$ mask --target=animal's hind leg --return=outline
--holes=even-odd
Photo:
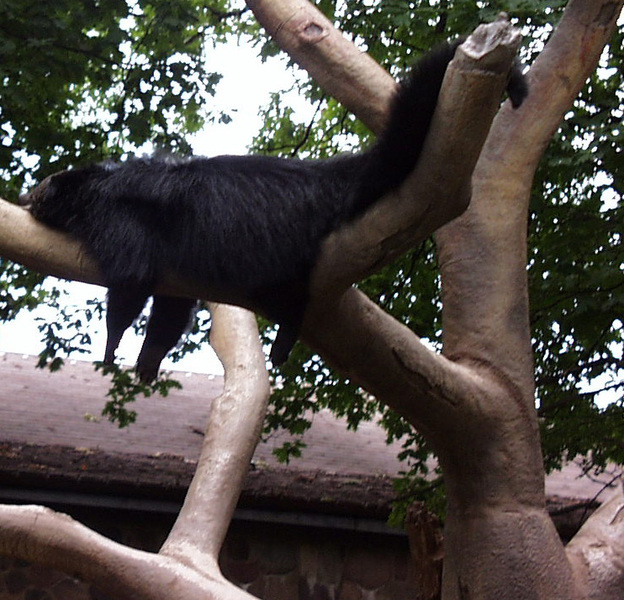
[[[308,296],[307,281],[305,281],[278,287],[267,291],[260,295],[261,305],[265,306],[267,314],[279,324],[279,328],[270,352],[270,358],[274,366],[278,366],[282,364],[288,359],[289,355],[299,336],[308,302]]]
[[[107,296],[107,312],[106,316],[107,332],[107,340],[104,359],[105,364],[113,364],[116,350],[125,331],[140,314],[150,294],[146,288],[138,288],[135,286],[125,286],[119,285],[109,288]]]
[[[281,322],[270,352],[270,358],[274,366],[278,366],[284,363],[288,359],[289,355],[299,336],[303,315],[298,321],[286,322]]]
[[[161,362],[168,352],[176,345],[190,323],[197,301],[192,299],[155,295],[150,317],[147,326],[145,339],[137,361],[137,372],[142,382],[149,383],[156,378]]]

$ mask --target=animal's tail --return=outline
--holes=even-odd
[[[398,187],[414,168],[421,154],[437,104],[439,94],[447,67],[453,58],[457,48],[465,39],[461,38],[451,43],[445,43],[431,51],[415,63],[408,77],[400,83],[392,103],[387,125],[368,154],[370,161],[363,176],[359,206],[360,210],[387,192]],[[507,88],[514,107],[518,107],[527,95],[528,91],[521,69],[520,62],[515,62]]]
[[[374,145],[367,153],[369,159],[363,178],[359,203],[361,209],[387,192],[398,187],[410,173],[419,159],[436,107],[440,90],[447,67],[461,41],[450,44],[444,44],[430,52],[414,64],[408,77],[399,84],[391,106],[387,124]]]

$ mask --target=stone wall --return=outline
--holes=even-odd
[[[110,600],[104,596],[98,594],[97,590],[92,590],[85,584],[63,573],[17,560],[0,557],[0,600]]]
[[[362,533],[325,528],[315,528],[237,521],[232,524],[220,560],[224,575],[257,597],[267,600],[418,600],[415,586],[416,576],[410,560],[407,539],[402,536]],[[0,600],[111,600],[86,584],[67,575],[21,561],[0,557]],[[93,512],[73,511],[73,516],[111,538],[145,550],[157,550],[172,525],[172,517],[137,514],[106,512],[94,517]]]
[[[236,523],[231,529],[221,554],[221,567],[225,576],[256,596],[269,600],[415,600],[415,574],[412,567],[406,538],[394,536],[366,534],[333,530],[311,530],[300,527],[295,528],[282,526],[269,528],[264,525]]]

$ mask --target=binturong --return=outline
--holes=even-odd
[[[183,159],[157,157],[133,159],[124,162],[97,164],[61,172],[49,177],[22,198],[35,218],[50,226],[65,231],[81,241],[91,257],[97,262],[108,290],[105,363],[112,363],[123,333],[139,315],[150,295],[154,299],[136,369],[140,379],[148,383],[157,376],[161,360],[180,338],[192,317],[196,300],[153,294],[166,273],[201,283],[214,300],[254,308],[280,326],[269,356],[274,364],[284,363],[297,339],[309,299],[309,280],[324,238],[357,217],[387,193],[399,187],[417,163],[432,119],[445,72],[460,42],[439,47],[417,62],[395,96],[386,128],[372,147],[362,153],[340,155],[328,160],[305,160],[260,156],[225,156]],[[508,93],[514,107],[519,106],[527,95],[527,85],[517,64],[510,75]]]

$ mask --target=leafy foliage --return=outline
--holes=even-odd
[[[78,306],[58,301],[62,296],[58,289],[53,289],[48,295],[46,303],[49,308],[56,311],[57,318],[53,319],[38,317],[38,328],[41,333],[45,348],[40,353],[37,368],[47,368],[51,371],[57,371],[63,366],[65,357],[88,352],[91,341],[87,326],[94,318],[101,319],[103,312],[103,303],[94,300],[87,302],[87,306]]]
[[[532,319],[535,335],[535,353],[539,408],[547,466],[558,467],[564,455],[590,455],[596,468],[604,468],[608,461],[624,462],[624,362],[623,358],[624,266],[622,246],[624,154],[622,150],[624,101],[622,67],[622,28],[616,34],[598,72],[594,74],[562,125],[541,164],[534,188],[532,202],[531,250],[529,275],[532,295]]]
[[[88,325],[93,321],[103,320],[104,314],[104,302],[97,300],[88,300],[85,306],[69,304],[58,290],[54,289],[48,296],[47,306],[56,312],[56,319],[37,317],[45,348],[40,352],[37,368],[46,368],[53,372],[61,369],[67,357],[89,351],[91,344]],[[136,369],[95,362],[95,370],[111,376],[111,384],[107,394],[108,399],[101,414],[122,428],[134,423],[137,417],[136,411],[128,408],[136,399],[138,394],[148,397],[154,394],[167,395],[171,389],[181,389],[182,385],[167,372],[161,372],[156,380],[148,384],[140,382],[136,376]],[[173,362],[196,350],[203,344],[208,342],[211,324],[210,314],[204,307],[197,311],[191,330],[169,356]],[[137,334],[144,334],[147,321],[146,311],[132,326]]]
[[[98,362],[96,366],[105,375],[112,375],[110,387],[106,395],[108,399],[101,414],[122,427],[126,427],[135,421],[137,416],[136,411],[127,408],[127,404],[134,402],[138,394],[149,397],[153,394],[158,394],[163,397],[167,396],[171,389],[181,389],[181,384],[177,381],[164,376],[149,384],[142,383],[138,379],[133,369],[125,369],[115,365],[104,365]]]
[[[24,308],[31,310],[37,306],[47,298],[47,294],[43,291],[39,285],[41,278],[38,274],[29,271],[18,265],[12,264],[0,258],[0,322],[10,321]]]
[[[203,59],[203,33],[209,17],[195,0],[162,1],[90,0],[83,2],[62,0],[53,4],[8,0],[0,8],[0,73],[2,84],[2,102],[0,106],[0,127],[5,135],[0,156],[0,170],[18,178],[26,173],[25,157],[30,157],[37,167],[29,169],[36,179],[72,164],[118,156],[149,141],[157,146],[188,152],[187,135],[201,127],[203,120],[202,108],[219,77],[206,71]]]

